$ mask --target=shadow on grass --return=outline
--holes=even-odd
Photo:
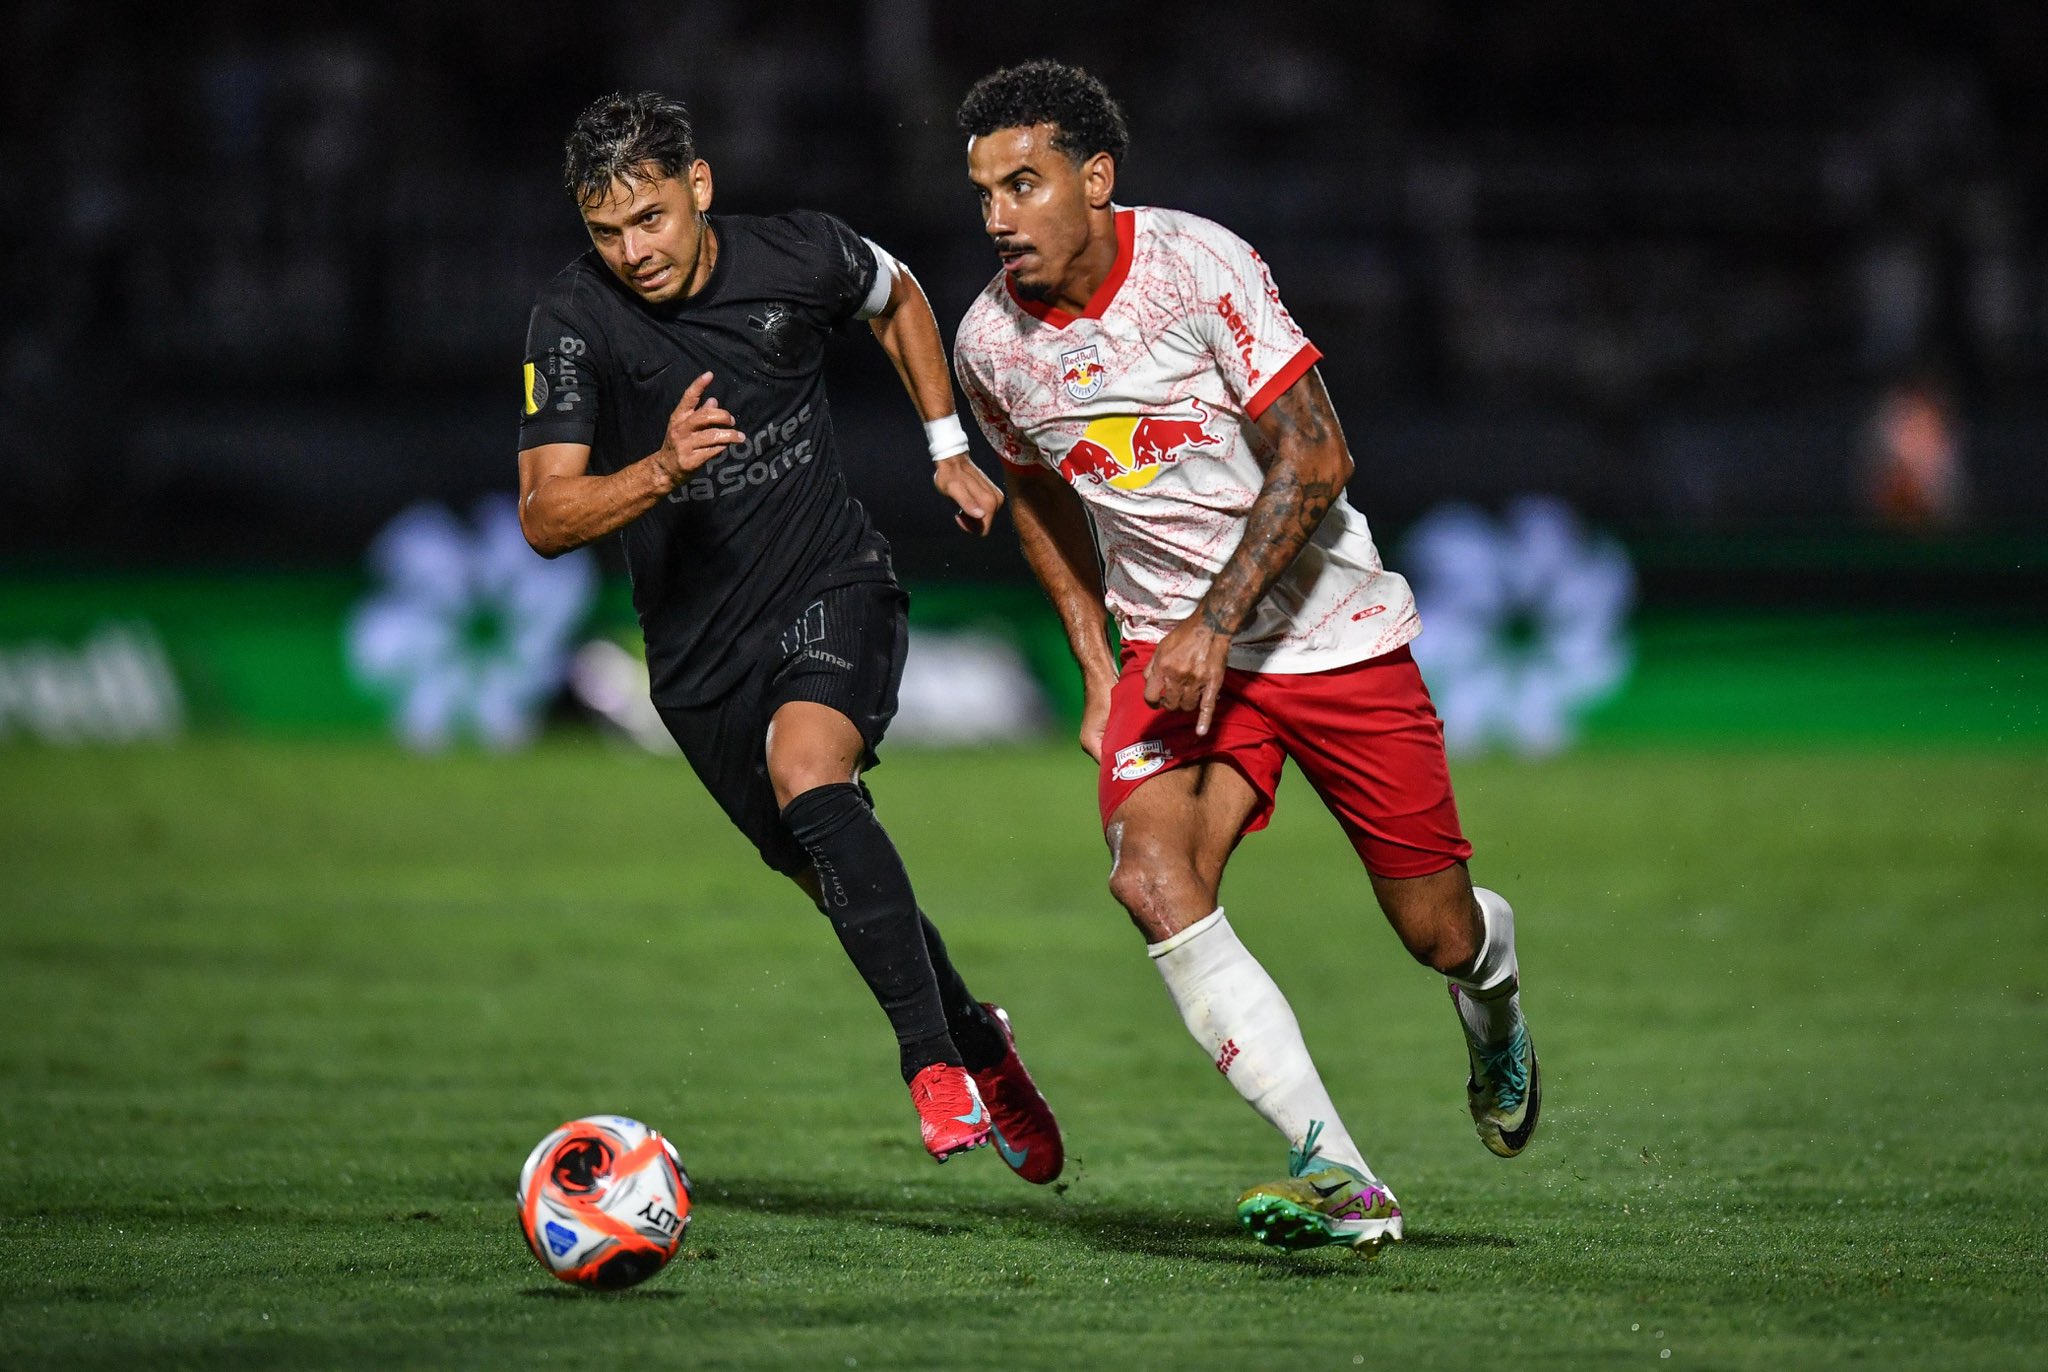
[[[754,1213],[867,1225],[943,1237],[968,1236],[995,1225],[1028,1237],[1033,1232],[1067,1234],[1101,1250],[1261,1270],[1274,1277],[1313,1279],[1356,1273],[1349,1262],[1313,1260],[1260,1247],[1247,1236],[1228,1212],[1194,1217],[1123,1204],[1085,1201],[1043,1193],[1000,1202],[978,1201],[969,1209],[943,1195],[854,1188],[822,1188],[782,1179],[723,1177],[718,1182],[699,1184],[697,1204]],[[1466,1232],[1411,1233],[1406,1244],[1423,1249],[1513,1248],[1513,1241],[1498,1235]]]

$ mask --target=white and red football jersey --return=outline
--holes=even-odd
[[[1212,221],[1162,208],[1117,208],[1118,255],[1108,276],[1080,316],[1015,296],[1003,272],[978,296],[960,326],[954,355],[957,373],[981,428],[1006,464],[1051,467],[1075,488],[1091,518],[1104,564],[1107,605],[1128,642],[1156,642],[1194,610],[1238,544],[1265,477],[1253,451],[1254,421],[1321,357],[1282,304],[1264,263],[1246,242]],[[1364,517],[1342,496],[1233,642],[1228,664],[1251,672],[1304,673],[1331,669],[1390,652],[1415,636],[1420,627],[1409,586],[1382,566]]]

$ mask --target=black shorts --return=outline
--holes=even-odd
[[[770,867],[790,875],[810,868],[811,860],[784,827],[767,767],[765,748],[768,726],[777,708],[794,701],[817,702],[841,712],[855,724],[865,743],[864,769],[878,765],[876,751],[895,712],[907,649],[907,594],[892,582],[875,581],[836,587],[809,603],[777,637],[769,639],[741,682],[720,700],[689,707],[657,706],[661,718],[704,785]]]

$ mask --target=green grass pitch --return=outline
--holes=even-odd
[[[1106,896],[1089,767],[1071,750],[894,754],[872,780],[917,884],[973,986],[1013,1009],[1026,1056],[1064,1121],[1072,1159],[1061,1189],[1026,1187],[988,1149],[935,1168],[921,1152],[886,1027],[821,921],[747,851],[680,765],[567,742],[522,757],[416,760],[357,745],[207,742],[169,751],[0,754],[0,1363],[10,1367],[783,1366],[822,1367],[2016,1367],[2048,1360],[2048,754],[1598,751],[1547,764],[1476,762],[1457,769],[1477,877],[1513,898],[1548,1097],[1539,1144],[1514,1163],[1484,1153],[1462,1108],[1463,1053],[1442,986],[1403,956],[1329,817],[1291,780],[1274,827],[1245,843],[1224,893],[1233,921],[1289,993],[1340,1107],[1409,1214],[1409,1240],[1379,1258],[1263,1252],[1234,1226],[1236,1192],[1284,1169],[1285,1151],[1188,1042],[1135,936]],[[546,1277],[517,1238],[510,1192],[528,1147],[567,1116],[629,1112],[672,1134],[695,1177],[698,1201],[683,1256],[644,1288],[606,1297]]]

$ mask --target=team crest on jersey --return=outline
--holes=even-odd
[[[1172,759],[1171,751],[1163,741],[1145,740],[1118,750],[1113,759],[1112,775],[1116,780],[1131,781],[1143,779],[1163,769]]]
[[[759,334],[758,343],[770,365],[785,370],[800,362],[802,321],[792,308],[780,302],[770,302],[757,313],[748,315],[747,324]]]
[[[1106,372],[1100,360],[1097,346],[1090,344],[1060,353],[1062,383],[1068,395],[1076,401],[1086,401],[1093,398],[1103,387]]]

